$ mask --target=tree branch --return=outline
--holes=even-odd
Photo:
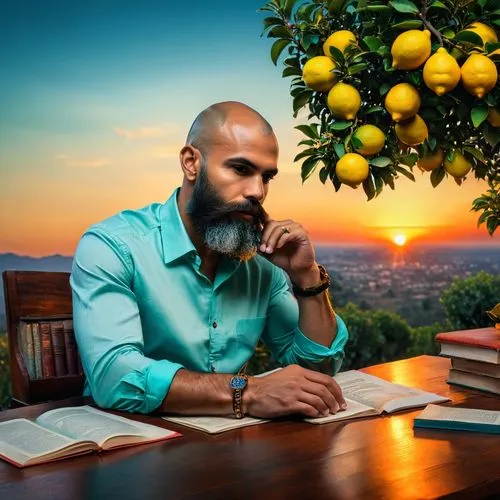
[[[440,32],[426,19],[424,14],[420,13],[419,12],[418,16],[423,22],[425,27],[437,38],[439,42],[441,47],[443,47],[444,43],[443,42],[443,38]]]

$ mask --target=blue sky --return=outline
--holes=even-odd
[[[427,178],[419,175],[415,184],[403,178],[394,193],[389,191],[368,204],[361,189],[342,188],[336,195],[330,185],[323,186],[315,176],[301,185],[299,164],[292,163],[301,134],[292,127],[306,121],[304,116],[293,120],[288,80],[281,79],[282,68],[273,66],[269,54],[271,40],[260,37],[265,13],[256,11],[264,2],[254,0],[205,2],[105,0],[99,1],[11,0],[2,3],[0,22],[0,185],[0,251],[39,255],[55,253],[71,254],[86,227],[120,210],[165,200],[181,181],[178,154],[192,120],[206,106],[222,100],[240,100],[259,110],[273,124],[281,146],[279,177],[274,181],[265,207],[276,218],[294,218],[310,229],[314,240],[345,244],[393,238],[391,233],[378,230],[386,226],[400,232],[406,229],[432,226],[434,235],[463,237],[487,244],[492,243],[484,230],[476,231],[476,215],[469,212],[471,201],[485,189],[485,185],[470,179],[459,189],[450,178],[434,191]]]

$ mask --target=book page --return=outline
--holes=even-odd
[[[75,439],[92,440],[102,447],[106,440],[119,436],[133,437],[149,439],[159,439],[175,433],[169,430],[151,425],[138,422],[98,410],[88,406],[62,408],[49,411],[38,417],[37,422],[45,427]],[[129,439],[130,444],[144,439]]]
[[[66,448],[71,447],[76,444],[75,440],[69,438],[48,430],[29,420],[25,419],[17,419],[0,423],[0,454],[5,456],[21,464],[25,463],[32,458],[55,453]]]
[[[480,423],[478,424],[500,425],[500,411],[463,408],[445,407],[431,404],[415,418],[422,420],[437,420],[453,422]]]
[[[237,419],[228,417],[210,416],[164,416],[163,419],[169,421],[182,425],[213,434],[251,425],[269,422],[269,420],[251,417],[245,417],[241,419]]]
[[[373,408],[379,413],[383,411],[391,412],[400,409],[423,405],[432,402],[437,402],[446,401],[449,399],[434,394],[400,385],[392,383],[371,375],[355,370],[345,371],[336,374],[335,379],[342,389],[344,397],[348,398]]]
[[[377,415],[378,413],[375,409],[347,398],[345,398],[347,405],[347,410],[340,411],[335,414],[331,414],[325,417],[309,418],[304,418],[305,421],[310,423],[317,424],[327,423],[335,421],[339,421],[359,417],[373,415]]]

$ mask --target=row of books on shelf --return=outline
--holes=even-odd
[[[78,353],[73,327],[72,317],[59,317],[57,318],[25,318],[20,322],[18,332],[18,342],[25,366],[31,380],[70,375],[78,375],[82,373],[82,368]]]
[[[455,384],[500,395],[500,330],[494,327],[485,329],[441,333],[436,336],[436,341],[440,343],[441,349],[440,354],[451,358],[451,367],[448,374],[448,383]]]

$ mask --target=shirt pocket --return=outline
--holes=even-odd
[[[267,315],[262,317],[248,318],[238,320],[236,324],[236,329],[238,349],[249,351],[253,354],[258,342],[261,337],[265,327],[267,319]]]

